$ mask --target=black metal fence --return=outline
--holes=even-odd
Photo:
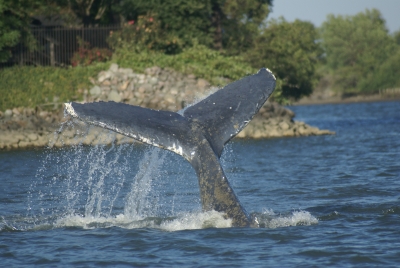
[[[0,65],[2,67],[17,65],[24,66],[22,65],[61,66],[67,66],[71,65],[71,60],[75,52],[78,52],[83,41],[92,48],[106,48],[110,49],[107,40],[111,33],[120,29],[120,25],[113,25],[115,26],[95,27],[90,27],[68,28],[60,26],[46,26],[32,27],[31,32],[36,42],[34,50],[30,49],[22,42],[12,48],[11,47],[12,56],[7,62]]]

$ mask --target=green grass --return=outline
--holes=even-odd
[[[83,89],[90,89],[91,85],[89,78],[96,78],[98,73],[109,68],[111,62],[106,63],[97,63],[84,67],[65,68],[43,67],[33,67],[29,66],[0,69],[0,75],[1,79],[0,88],[0,111],[17,107],[29,107],[34,108],[38,106],[49,109],[56,98],[58,103],[74,100],[78,100],[82,98]],[[146,68],[156,66],[173,69],[184,74],[193,74],[200,78],[204,78],[214,85],[221,86],[226,84],[226,79],[233,81],[239,79],[244,76],[258,72],[253,68],[240,57],[225,56],[219,52],[200,45],[196,45],[193,47],[185,50],[181,53],[176,55],[168,55],[158,52],[154,52],[144,51],[140,53],[131,52],[128,48],[118,50],[114,53],[112,61],[116,63],[121,67],[130,68],[137,72],[143,72]]]
[[[132,53],[129,49],[125,48],[117,50],[113,58],[114,61],[124,68],[131,68],[135,71],[139,72],[143,72],[147,67],[158,66],[162,68],[171,68],[184,74],[193,74],[200,78],[204,78],[214,85],[220,85],[226,78],[230,80],[236,80],[244,76],[255,73],[257,70],[253,68],[240,57],[225,56],[219,52],[197,44],[196,46],[186,49],[183,52],[176,55],[167,55],[159,52],[145,51],[138,53]]]
[[[5,68],[0,70],[1,83],[0,84],[0,111],[17,107],[29,107],[33,108],[53,102],[55,96],[58,98],[58,102],[63,102],[80,99],[82,98],[82,89],[88,89],[91,85],[89,77],[97,77],[97,74],[102,70],[109,68],[109,63],[99,63],[86,67],[65,68],[43,67],[33,67],[29,66]]]

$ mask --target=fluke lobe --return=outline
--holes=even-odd
[[[224,145],[239,133],[250,121],[259,110],[274,90],[276,81],[274,75],[267,69],[263,68],[253,75],[245,77],[228,85],[195,104],[185,109],[182,115],[174,112],[154,110],[115,102],[98,102],[81,104],[72,102],[65,104],[65,110],[71,116],[87,123],[105,128],[135,139],[176,153],[182,156],[191,163],[197,174],[199,183],[202,206],[204,211],[214,210],[225,213],[226,217],[232,219],[232,225],[236,227],[249,226],[255,224],[241,205],[226,177],[219,161]]]

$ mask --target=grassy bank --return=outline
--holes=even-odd
[[[5,68],[0,70],[1,83],[0,84],[0,111],[17,107],[29,107],[33,108],[39,106],[46,108],[50,104],[54,102],[63,102],[81,99],[84,88],[89,90],[92,85],[89,78],[96,78],[98,73],[102,70],[107,70],[111,62],[106,63],[96,63],[84,67],[80,66],[72,68],[36,67],[29,66]],[[216,51],[215,51],[199,45],[186,50],[179,54],[175,55],[166,55],[162,53],[152,52],[133,53],[126,49],[121,49],[114,53],[112,61],[125,68],[130,68],[137,72],[143,72],[146,68],[156,66],[164,68],[171,68],[184,74],[193,74],[200,78],[203,78],[209,81],[214,85],[225,85],[227,80],[236,80],[246,75],[257,72],[239,57],[227,57]]]
[[[0,111],[17,107],[29,107],[33,108],[55,102],[63,102],[71,100],[76,100],[81,98],[84,88],[89,88],[91,84],[89,78],[97,76],[98,72],[109,67],[109,63],[100,63],[86,67],[66,68],[40,67],[34,67],[30,66],[6,68],[0,70],[1,83],[0,84]]]
[[[139,53],[133,53],[126,49],[118,49],[113,59],[116,63],[125,68],[131,68],[135,71],[140,72],[149,67],[156,66],[163,68],[171,68],[184,74],[193,74],[199,77],[207,80],[214,85],[224,84],[224,79],[236,80],[246,75],[255,73],[257,69],[252,68],[249,64],[244,62],[241,57],[225,56],[219,52],[205,47],[201,45],[197,45],[183,51],[183,52],[176,55],[168,55],[158,52],[151,51]]]

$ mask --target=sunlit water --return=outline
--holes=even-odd
[[[400,262],[400,102],[305,106],[292,107],[298,119],[321,128],[337,131],[335,136],[306,137],[252,141],[236,141],[226,147],[222,159],[227,176],[244,207],[258,218],[261,228],[231,228],[231,222],[216,212],[202,212],[196,175],[189,163],[175,154],[143,145],[102,146],[7,152],[0,152],[0,258],[3,266],[41,265],[46,266],[188,266],[327,266],[374,266],[397,267]]]

